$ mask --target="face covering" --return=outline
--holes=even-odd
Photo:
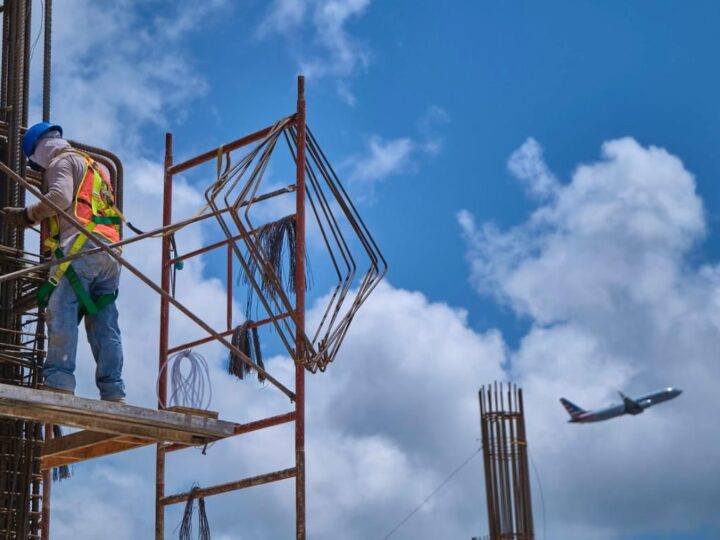
[[[59,132],[53,130],[45,134],[38,141],[32,155],[28,158],[28,163],[33,170],[43,171],[47,169],[53,155],[60,149],[69,148],[70,146],[68,142],[61,138]]]
[[[36,163],[30,158],[28,158],[28,164],[31,169],[35,171],[41,172],[45,172],[45,168]]]

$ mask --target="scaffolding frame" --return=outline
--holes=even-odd
[[[108,244],[47,197],[31,182],[0,162],[0,172],[50,207],[79,233],[85,235],[96,247],[50,262],[31,263],[0,276],[0,284],[32,276],[39,277],[50,265],[103,251],[161,296],[158,380],[158,407],[164,410],[167,396],[167,373],[163,368],[170,354],[213,341],[225,346],[237,360],[288,397],[294,405],[294,411],[244,424],[236,424],[234,435],[295,421],[295,467],[195,492],[198,496],[209,495],[294,477],[296,488],[296,537],[305,539],[305,371],[324,371],[333,360],[357,311],[387,272],[387,264],[378,247],[320,147],[305,124],[304,76],[298,76],[297,112],[269,127],[173,166],[172,135],[168,133],[166,139],[162,227]],[[292,391],[227,339],[232,332],[232,254],[239,259],[249,283],[269,315],[266,319],[253,323],[254,327],[272,325],[280,333],[290,331],[293,337],[292,344],[282,340],[295,365],[295,385]],[[223,246],[228,246],[227,329],[216,330],[176,299],[171,286],[171,269],[177,262],[198,256]],[[254,142],[258,143],[242,161],[239,175],[234,177],[224,198],[227,207],[219,208],[214,198],[231,178],[229,172],[218,180],[205,194],[209,204],[194,217],[172,223],[172,185],[174,176],[215,158],[220,162],[231,152]],[[294,273],[292,283],[295,302],[292,306],[279,278],[282,267],[274,268],[271,255],[253,239],[263,228],[253,229],[249,217],[250,206],[257,202],[293,192],[295,196],[295,214],[291,215],[294,253],[288,264]],[[305,331],[306,265],[305,257],[306,203],[308,203],[330,257],[337,280],[319,324],[310,338]],[[212,217],[217,218],[227,238],[184,255],[171,258],[172,237],[179,229]],[[295,169],[295,184],[267,193],[257,194],[270,155],[281,135],[285,136]],[[157,284],[121,255],[116,248],[156,235],[162,236],[161,283]],[[164,493],[165,455],[188,444],[158,444],[156,455],[156,538],[163,538],[164,506],[190,498],[190,492],[166,497]],[[209,335],[185,344],[169,347],[169,311],[171,304]],[[369,264],[354,294],[348,295],[358,268],[358,261],[337,217],[341,215],[367,257]],[[234,203],[228,203],[228,199],[263,146],[262,156]],[[99,448],[108,440],[88,433],[82,444],[90,440],[98,444],[91,457],[103,455]],[[222,217],[229,214],[242,234],[233,236]],[[49,534],[49,483],[44,503],[46,538]],[[77,450],[68,440],[55,440],[50,447]],[[137,447],[137,440],[112,442]],[[260,280],[253,277],[253,263],[261,274]],[[121,451],[113,443],[105,454]],[[238,239],[247,251],[247,259],[241,252]],[[108,433],[124,435],[99,424]],[[240,208],[250,229],[241,221]],[[349,306],[344,305],[349,296],[352,300]]]
[[[233,307],[233,253],[230,240],[212,244],[178,258],[172,258],[170,235],[164,235],[162,244],[161,288],[169,295],[163,295],[161,300],[160,323],[158,407],[162,409],[167,399],[167,371],[162,368],[171,354],[215,340],[221,341],[232,333]],[[296,223],[297,259],[295,263],[295,312],[272,316],[254,324],[258,326],[276,323],[279,318],[292,317],[296,326],[295,353],[295,388],[288,396],[294,403],[294,409],[288,413],[258,420],[235,431],[237,435],[290,422],[295,423],[295,466],[281,470],[215,486],[194,490],[193,497],[204,497],[292,478],[295,478],[296,539],[306,539],[305,474],[305,368],[302,361],[305,344],[305,294],[306,290],[305,231],[306,168],[305,159],[305,110],[304,77],[298,77],[297,108],[292,121],[299,134],[296,161]],[[227,256],[227,328],[214,336],[169,347],[169,297],[172,266],[179,260],[186,260],[224,246],[228,245]],[[256,142],[268,134],[269,127],[174,165],[172,134],[166,134],[165,169],[163,200],[163,227],[172,228],[172,189],[174,176],[214,159],[220,159],[231,152]],[[155,540],[164,540],[164,511],[166,506],[184,502],[190,497],[191,492],[169,495],[165,495],[165,469],[166,453],[184,448],[177,445],[167,447],[159,444],[156,449],[156,515]],[[269,382],[288,394],[288,390],[270,377]],[[289,190],[278,190],[277,196]],[[264,371],[253,364],[260,374]]]

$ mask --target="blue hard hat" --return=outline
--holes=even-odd
[[[46,122],[40,122],[42,123],[37,123],[29,128],[24,135],[22,143],[22,148],[25,155],[29,157],[33,154],[36,144],[41,137],[49,131],[54,130],[59,132],[61,137],[63,133],[62,127],[59,125]]]

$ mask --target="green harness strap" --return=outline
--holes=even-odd
[[[110,198],[110,205],[104,197],[103,184],[107,183],[97,166],[88,155],[78,152],[86,157],[86,168],[83,174],[83,179],[75,198],[76,216],[78,202],[84,202],[92,207],[92,215],[85,227],[86,232],[77,236],[67,255],[74,255],[80,251],[85,244],[89,236],[98,225],[113,225],[118,232],[121,224],[121,215]],[[102,295],[94,299],[84,288],[77,274],[68,260],[59,264],[54,274],[38,288],[37,295],[38,304],[41,309],[47,307],[50,297],[64,276],[66,277],[79,301],[78,322],[86,315],[95,315],[103,308],[115,302],[119,291]],[[55,257],[61,260],[65,255],[59,247],[59,221],[55,218],[54,227],[51,226],[53,236],[46,241],[46,246],[53,248]],[[92,195],[89,203],[80,198],[80,194],[89,165],[93,166],[93,174]]]
[[[63,272],[58,271],[51,279],[39,286],[37,293],[38,304],[40,308],[45,308],[48,304],[49,299],[63,276],[67,278],[73,290],[79,301],[78,321],[79,323],[85,315],[96,315],[100,310],[116,301],[118,294],[118,290],[112,293],[108,293],[95,298],[92,298],[88,292],[84,289],[77,274],[72,266],[68,264],[65,268]],[[55,257],[59,259],[65,256],[60,248],[56,248],[54,253]]]

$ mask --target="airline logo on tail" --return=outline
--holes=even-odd
[[[586,411],[568,400],[564,398],[560,398],[560,401],[570,416],[574,420]]]

